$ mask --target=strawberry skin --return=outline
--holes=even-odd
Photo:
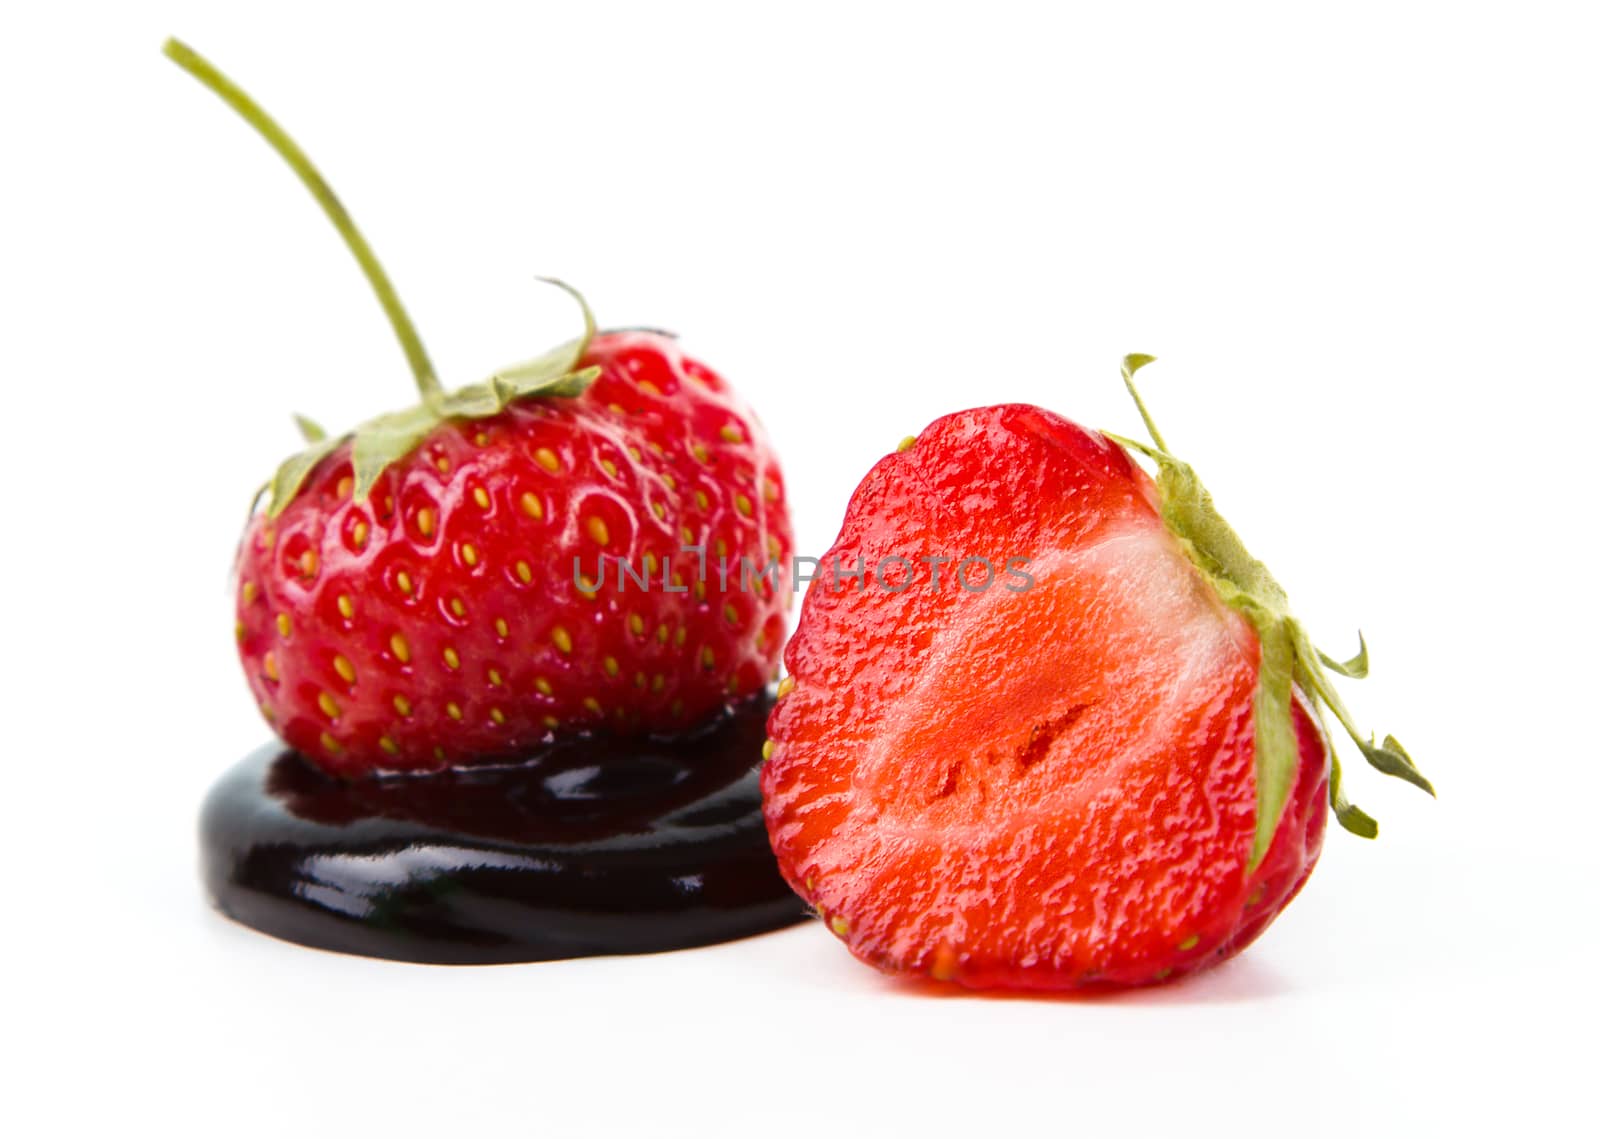
[[[1060,989],[1143,984],[1182,974],[1234,954],[1258,935],[1304,883],[1317,859],[1327,818],[1331,750],[1300,692],[1291,706],[1298,759],[1269,848],[1252,866],[1257,807],[1253,705],[1262,648],[1250,621],[1224,603],[1163,521],[1161,491],[1117,443],[1036,406],[1006,405],[950,414],[872,470],[853,496],[839,536],[807,595],[774,712],[762,788],[769,834],[783,874],[857,957],[884,970],[983,988]]]
[[[590,388],[575,398],[521,398],[490,418],[447,419],[379,476],[365,502],[354,501],[349,442],[320,459],[281,514],[256,514],[246,528],[237,557],[237,639],[245,674],[264,715],[285,740],[327,772],[350,778],[380,771],[424,771],[515,756],[555,731],[680,732],[771,680],[782,641],[787,574],[740,580],[739,564],[788,566],[792,539],[781,476],[760,424],[727,384],[660,333],[617,332],[595,336],[579,364],[600,369]],[[618,558],[649,579],[648,589],[619,573]],[[717,571],[719,554],[731,565],[726,582]],[[684,547],[705,549],[706,573],[696,555]]]

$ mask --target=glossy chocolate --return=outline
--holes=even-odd
[[[573,739],[555,742],[520,764],[345,783],[328,778],[279,743],[257,750],[224,776],[205,801],[201,819],[202,869],[207,890],[223,913],[273,936],[325,949],[406,961],[463,964],[501,963],[668,950],[714,943],[785,926],[805,916],[806,908],[779,877],[761,818],[757,768],[771,696],[751,700],[700,732],[672,740]]]

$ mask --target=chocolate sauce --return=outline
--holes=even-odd
[[[786,926],[804,917],[807,909],[780,878],[762,824],[757,769],[771,695],[746,702],[697,733],[671,740],[566,739],[551,744],[517,764],[348,782],[329,779],[281,743],[261,748],[233,768],[212,788],[201,814],[202,871],[207,889],[221,911],[247,925],[284,939],[325,949],[406,961],[460,964],[501,963],[669,950],[714,943]]]

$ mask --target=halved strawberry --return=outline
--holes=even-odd
[[[1337,775],[1311,703],[1327,699],[1348,720],[1276,585],[1222,521],[1191,471],[1164,451],[1098,435],[1036,406],[1002,405],[947,415],[874,468],[855,493],[838,539],[808,593],[772,719],[763,786],[769,833],[783,873],[857,956],[881,968],[981,987],[1058,988],[1145,983],[1189,971],[1237,951],[1255,937],[1303,884],[1320,851],[1331,774],[1341,821],[1359,833],[1376,833],[1372,821],[1337,797]],[[1426,785],[1393,742],[1361,745],[1373,761]],[[1147,452],[1161,468],[1152,482],[1122,445]]]

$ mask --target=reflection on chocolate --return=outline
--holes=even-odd
[[[280,743],[259,749],[226,774],[208,796],[201,815],[202,870],[207,888],[219,909],[247,925],[297,943],[370,956],[433,963],[496,963],[669,950],[713,943],[785,926],[805,916],[806,909],[780,878],[762,825],[757,769],[771,695],[747,701],[698,733],[670,740],[560,740],[516,765],[350,782],[328,779]]]

